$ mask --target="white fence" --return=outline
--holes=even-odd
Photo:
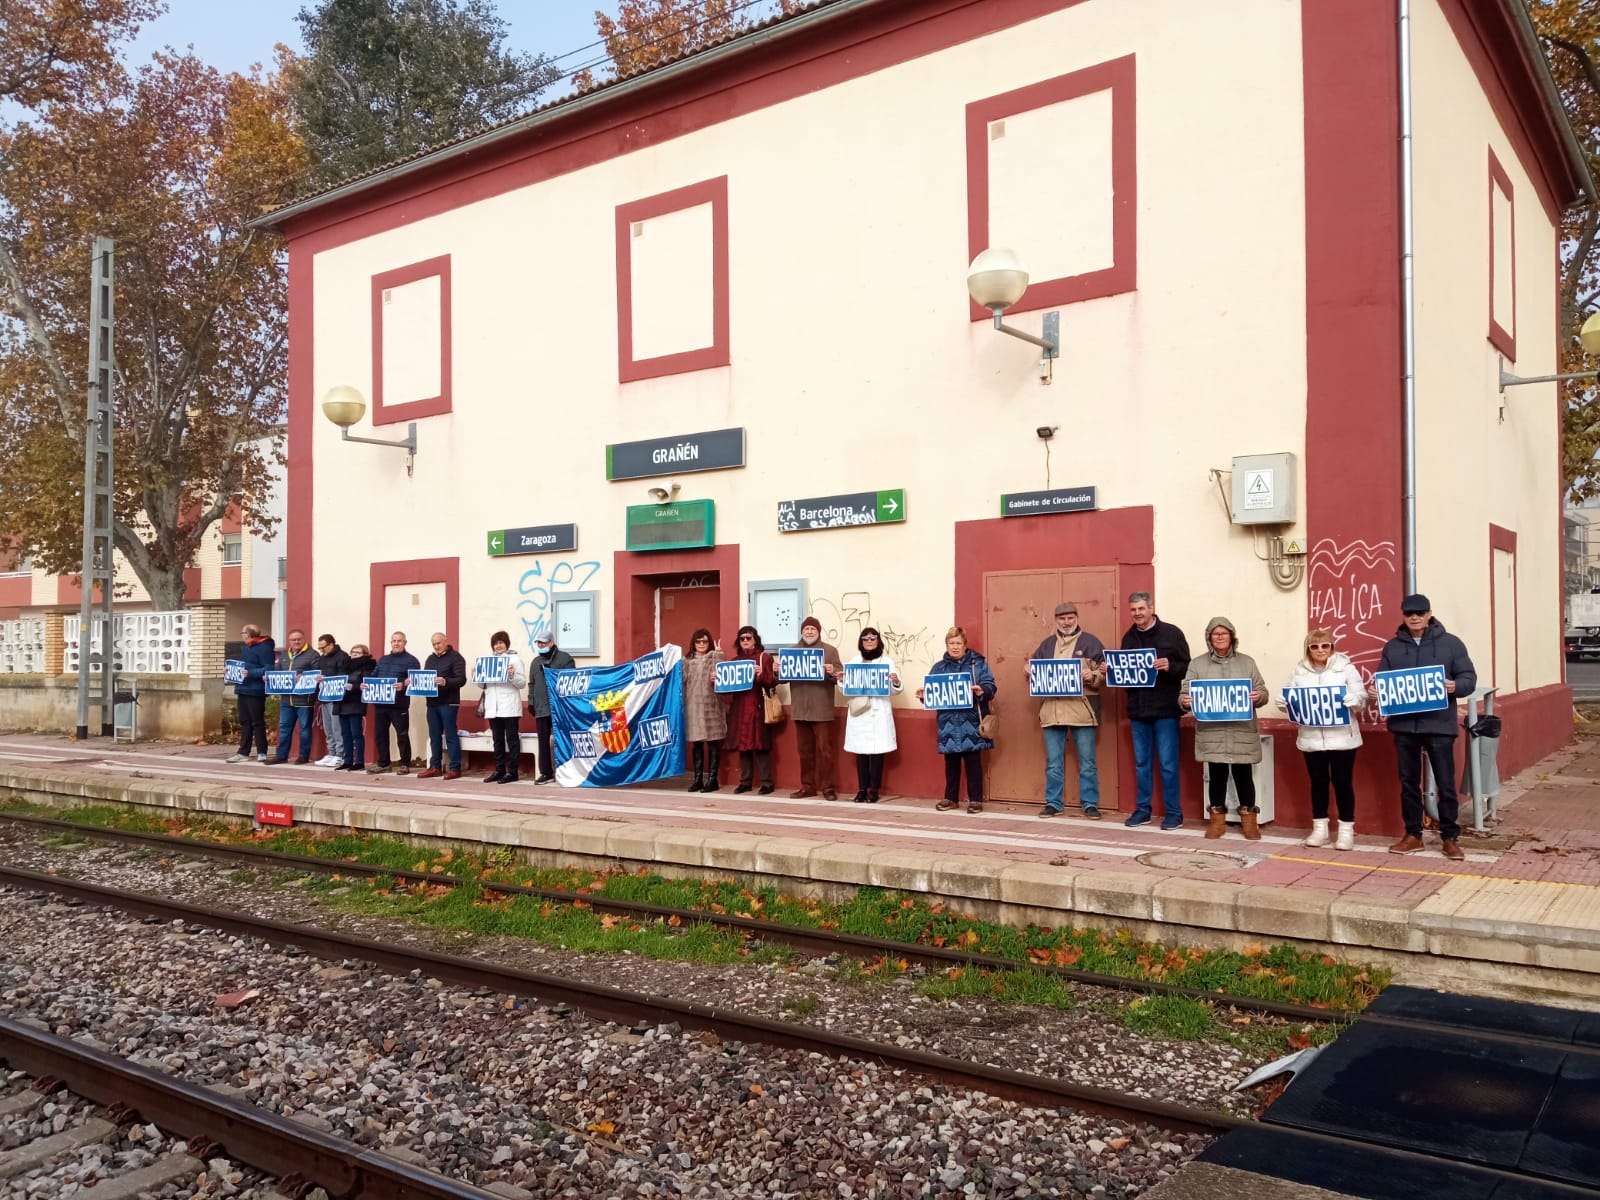
[[[43,673],[45,666],[45,622],[42,617],[0,621],[0,673]]]
[[[149,674],[190,674],[191,623],[188,611],[114,615],[114,646],[113,669],[118,672]],[[79,670],[80,616],[68,616],[64,622],[65,647],[63,673],[72,674]],[[92,622],[92,654],[100,653],[101,622]],[[43,639],[41,622],[41,649]]]

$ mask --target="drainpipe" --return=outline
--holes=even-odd
[[[1398,0],[1398,41],[1400,116],[1402,321],[1403,325],[1403,528],[1405,594],[1417,593],[1416,415],[1416,319],[1414,265],[1414,209],[1412,77],[1410,0]]]

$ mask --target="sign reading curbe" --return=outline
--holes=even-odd
[[[1341,685],[1311,685],[1287,688],[1283,692],[1284,706],[1291,721],[1298,725],[1308,727],[1338,727],[1350,724],[1345,688]]]
[[[732,428],[670,437],[608,445],[606,449],[606,478],[611,481],[741,467],[745,466],[745,429]]]
[[[887,490],[782,501],[778,505],[778,532],[790,532],[898,522],[905,520],[905,489]]]
[[[577,547],[577,525],[573,523],[489,531],[487,539],[488,556],[506,556],[575,551]]]
[[[1066,488],[1005,494],[1001,496],[1001,517],[1013,517],[1096,510],[1097,506],[1097,489],[1093,486],[1080,488]]]

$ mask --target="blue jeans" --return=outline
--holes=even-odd
[[[364,766],[364,714],[362,715],[340,715],[339,719],[345,752],[342,756],[347,764],[357,766]]]
[[[430,740],[429,768],[440,769],[447,751],[449,764],[448,770],[459,772],[461,764],[460,742],[457,725],[458,709],[455,705],[439,705],[426,708]]]
[[[1179,794],[1179,719],[1175,717],[1152,720],[1130,719],[1136,770],[1137,790],[1136,815],[1148,816],[1151,811],[1153,796],[1153,754],[1159,757],[1165,815],[1170,818],[1182,815]]]
[[[281,696],[280,700],[277,759],[281,762],[289,759],[293,731],[298,727],[299,735],[299,762],[308,762],[311,751],[312,717],[315,710],[310,707],[294,707],[289,704],[287,696]]]
[[[1099,798],[1097,767],[1097,726],[1047,726],[1042,729],[1046,754],[1046,788],[1045,807],[1057,812],[1063,811],[1064,763],[1067,734],[1071,733],[1078,762],[1078,787],[1080,804],[1084,810],[1098,810]]]

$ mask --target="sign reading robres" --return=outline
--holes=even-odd
[[[745,466],[745,432],[743,427],[608,445],[606,449],[607,479],[612,481],[741,467]]]

